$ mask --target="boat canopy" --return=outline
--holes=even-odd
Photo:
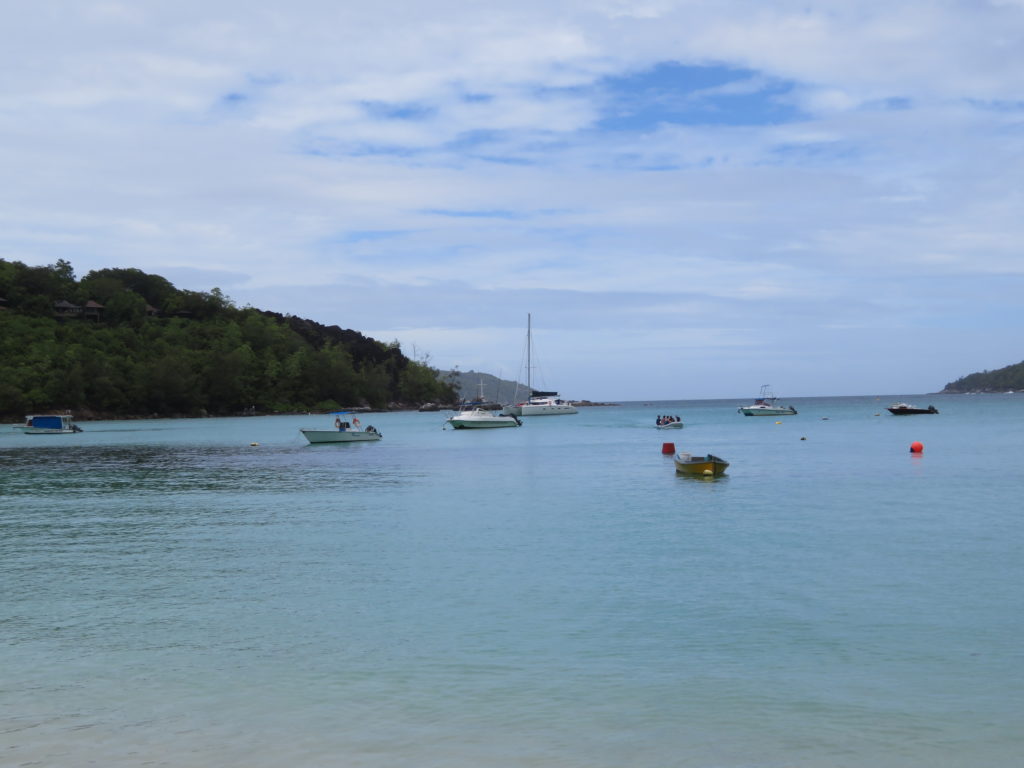
[[[40,415],[38,416],[32,416],[30,420],[32,427],[40,429],[61,429],[65,427],[64,421],[66,417],[62,417],[58,415]]]
[[[559,392],[549,391],[544,391],[532,390],[531,397],[557,397]]]

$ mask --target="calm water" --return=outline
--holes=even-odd
[[[393,413],[365,417],[385,434],[378,444],[310,447],[296,429],[328,422],[329,416],[87,423],[79,436],[0,436],[0,763],[20,766],[308,766],[490,768],[802,768],[1019,765],[1024,757],[1024,523],[1024,395],[794,399],[799,416],[744,418],[735,412],[738,401],[699,401],[584,409],[576,416],[531,418],[521,430],[441,431],[445,414]],[[733,462],[727,477],[711,481],[676,477],[664,441],[695,453],[713,452]],[[883,408],[896,398],[938,406],[940,416],[891,417]],[[683,431],[654,430],[658,413],[680,414]],[[925,443],[923,456],[909,454],[912,441]]]

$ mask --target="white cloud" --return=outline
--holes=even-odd
[[[676,347],[700,325],[700,354],[720,365],[754,330],[806,328],[787,355],[834,355],[834,333],[873,311],[872,325],[895,324],[934,340],[950,319],[950,304],[914,275],[957,276],[979,293],[986,276],[1014,280],[1024,271],[1020,209],[1024,51],[1020,3],[922,3],[670,2],[377,3],[372,6],[300,0],[287,6],[262,2],[24,3],[10,12],[0,56],[0,168],[0,256],[38,264],[69,258],[80,273],[107,265],[174,270],[202,290],[204,276],[233,279],[232,295],[281,312],[319,312],[318,320],[398,334],[483,362],[492,349],[477,329],[499,314],[511,334],[532,303],[553,302],[569,326],[571,307],[588,325],[570,337],[582,348]],[[602,77],[635,76],[661,62],[728,67],[743,75],[725,85],[698,89],[692,103],[756,97],[762,86],[781,83],[797,117],[733,123],[652,124],[636,130],[604,131]],[[338,294],[355,283],[373,294],[356,315],[332,318]],[[902,297],[872,287],[895,280]],[[963,302],[952,311],[977,317],[975,306]],[[1005,322],[989,331],[1010,344]],[[389,325],[377,309],[405,319]],[[581,354],[566,346],[558,354],[577,360]],[[728,316],[727,327],[705,321]]]

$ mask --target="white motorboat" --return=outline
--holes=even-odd
[[[558,392],[533,390],[532,385],[532,317],[528,313],[528,323],[526,349],[527,390],[530,394],[527,400],[506,406],[502,411],[502,415],[511,416],[527,416],[576,414],[578,410],[571,402],[560,398]]]
[[[656,429],[662,430],[677,429],[682,429],[684,425],[682,421],[673,421],[655,425]]]
[[[51,414],[49,415],[27,415],[24,424],[12,425],[14,430],[27,434],[69,434],[83,432],[73,421],[73,417],[69,414]]]
[[[445,427],[451,425],[453,429],[475,429],[517,427],[523,424],[516,415],[499,414],[494,411],[477,406],[469,409],[460,411],[445,422]]]
[[[745,406],[741,406],[736,410],[746,416],[770,416],[793,415],[797,415],[797,410],[791,406],[781,406],[776,404],[777,397],[772,392],[769,385],[765,384],[761,388],[759,396],[752,405]]]
[[[382,439],[382,434],[375,428],[369,425],[363,428],[357,416],[349,420],[345,418],[349,412],[335,412],[334,429],[330,430],[300,428],[300,432],[304,435],[310,444],[344,443],[378,441]]]

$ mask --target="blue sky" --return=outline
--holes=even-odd
[[[784,396],[929,392],[967,373],[1021,360],[1024,217],[1024,2],[756,2],[752,0],[454,3],[227,2],[41,2],[12,8],[0,47],[0,257],[37,265],[68,258],[80,276],[100,267],[136,266],[194,290],[222,289],[237,302],[357,329],[442,366],[514,376],[520,364],[527,312],[532,312],[544,385],[571,397],[602,399],[749,397],[766,381]]]

